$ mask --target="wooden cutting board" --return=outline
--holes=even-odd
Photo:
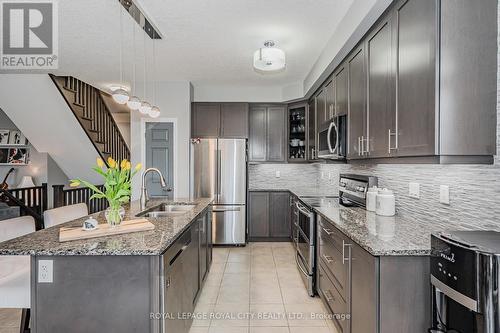
[[[152,230],[155,228],[154,224],[145,219],[137,219],[133,220],[124,221],[118,226],[112,228],[107,224],[99,224],[97,229],[90,231],[82,230],[82,226],[76,227],[61,227],[59,231],[59,241],[64,242],[76,240],[80,240],[115,235]]]

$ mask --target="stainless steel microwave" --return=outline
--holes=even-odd
[[[346,114],[341,116],[337,116],[333,118],[321,128],[318,133],[318,158],[325,159],[334,159],[338,160],[346,158],[347,146],[347,118]]]

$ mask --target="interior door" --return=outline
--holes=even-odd
[[[161,185],[159,175],[156,173],[149,173],[146,180],[146,186],[148,193],[151,197],[167,197],[172,200],[173,196],[174,181],[173,172],[173,123],[166,123],[156,122],[154,123],[146,123],[146,168],[154,167],[160,170],[164,178],[167,183],[167,187],[163,188]]]
[[[246,141],[243,139],[219,139],[218,142],[218,190],[218,204],[243,205],[246,201]]]

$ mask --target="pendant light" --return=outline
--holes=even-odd
[[[132,25],[133,33],[133,86],[132,90],[135,94],[136,86],[136,47],[135,24]],[[140,99],[136,96],[134,95],[128,100],[127,105],[131,110],[136,111],[140,109],[141,103]]]
[[[122,33],[123,29],[122,12],[122,7],[120,4],[119,8],[120,20],[120,33],[119,31],[120,37],[120,84],[123,85],[123,42]],[[129,100],[129,96],[126,90],[122,86],[117,89],[113,91],[112,96],[115,102],[119,104],[125,104]]]
[[[156,91],[157,87],[156,76],[157,69],[156,64],[156,53],[155,42],[154,33],[153,36],[153,42],[152,40],[153,48],[153,102],[156,106],[152,106],[151,110],[149,112],[150,117],[154,118],[158,118],[159,117],[161,112],[160,111],[159,107],[157,106]]]
[[[144,32],[143,37],[143,41],[144,61],[144,98],[139,109],[140,112],[145,115],[148,115],[151,110],[151,104],[146,101],[147,95],[147,88],[146,84],[147,80],[147,71],[146,50],[146,35]]]

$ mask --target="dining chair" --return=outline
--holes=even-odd
[[[47,228],[87,216],[88,214],[88,206],[84,203],[80,203],[78,204],[70,205],[52,209],[44,211],[44,222],[45,228]]]
[[[22,309],[20,332],[29,332],[30,310],[31,301],[30,297],[31,293],[30,276],[30,256],[20,255],[8,255],[4,256],[0,256],[0,308],[18,308]],[[16,238],[35,231],[35,221],[33,217],[29,216],[24,216],[0,221],[0,243],[9,240]]]

